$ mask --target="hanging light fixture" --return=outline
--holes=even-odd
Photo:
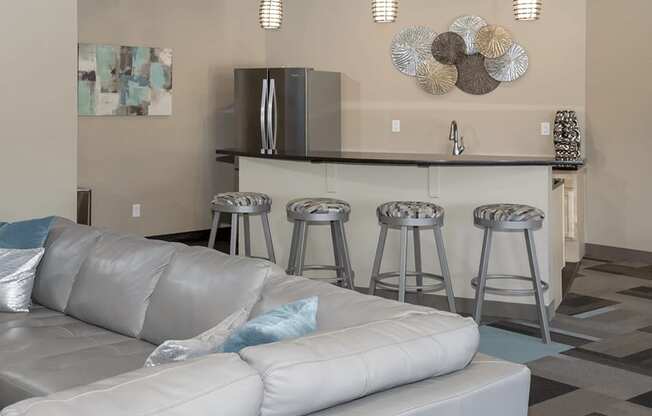
[[[283,9],[282,0],[261,0],[259,11],[259,21],[262,28],[268,30],[277,30],[281,28],[283,17]]]
[[[542,7],[542,0],[513,0],[513,9],[516,20],[523,21],[530,21],[537,20],[540,18]]]
[[[372,10],[373,18],[376,23],[393,23],[397,19],[398,9],[398,0],[372,0]]]

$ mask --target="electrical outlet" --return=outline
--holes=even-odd
[[[541,135],[544,136],[550,136],[551,134],[551,124],[548,122],[542,122],[541,125]]]
[[[141,216],[141,204],[136,204],[132,205],[132,218],[140,218]]]
[[[401,130],[401,121],[399,120],[393,120],[392,123],[392,132],[395,133],[399,133]]]

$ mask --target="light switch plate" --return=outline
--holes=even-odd
[[[393,120],[392,123],[392,132],[395,133],[399,133],[401,130],[401,121],[399,120]]]
[[[141,205],[139,204],[135,204],[133,205],[132,206],[132,218],[140,218],[141,216]]]
[[[550,136],[551,134],[551,124],[548,122],[542,122],[541,125],[541,135],[544,136]]]

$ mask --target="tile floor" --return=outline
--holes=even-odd
[[[636,263],[612,263],[588,259],[583,262],[571,287],[569,295],[559,309],[552,323],[554,342],[569,345],[572,349],[527,362],[533,373],[529,416],[629,416],[652,415],[652,265]],[[537,329],[525,323],[506,321],[491,323],[493,327],[526,335],[537,336]]]

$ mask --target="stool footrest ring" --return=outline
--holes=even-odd
[[[445,281],[442,276],[430,273],[420,272],[422,273],[414,272],[407,272],[405,277],[421,277],[425,280],[439,282],[436,284],[410,285],[406,284],[406,292],[411,293],[416,293],[420,292],[425,293],[435,293],[444,290],[446,287]],[[386,272],[372,277],[378,288],[391,290],[395,291],[399,291],[399,284],[388,282],[387,279],[400,278],[400,272]]]
[[[534,289],[512,289],[489,287],[491,286],[485,286],[485,292],[491,294],[507,296],[535,296],[535,293]],[[492,275],[487,275],[486,279],[487,281],[494,280],[508,280],[533,282],[533,278],[524,276],[512,275],[500,275],[494,274]],[[479,278],[477,277],[471,280],[471,286],[476,290],[478,286]],[[549,284],[542,281],[541,284],[544,291],[549,290]]]

